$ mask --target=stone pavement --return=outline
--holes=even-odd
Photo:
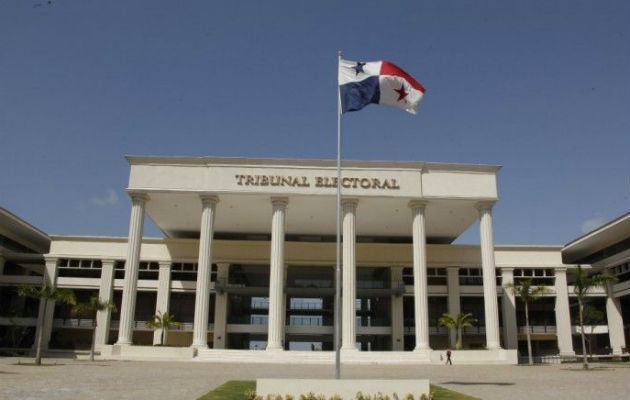
[[[56,362],[63,365],[40,367],[16,365],[18,358],[0,358],[0,399],[44,399],[48,400],[69,399],[194,399],[228,380],[236,379],[247,380],[259,377],[316,378],[332,377],[333,371],[330,366],[306,365],[216,364],[195,362],[87,361],[67,359],[45,359],[46,363]],[[367,365],[342,368],[342,378],[429,378],[433,383],[487,400],[564,399],[588,399],[627,400],[630,396],[630,364],[626,363],[594,364],[594,371],[582,371],[579,364],[532,366],[439,366],[429,365],[420,367]],[[21,359],[24,363],[33,359]]]

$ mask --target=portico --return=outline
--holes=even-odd
[[[334,235],[334,197],[336,185],[333,162],[320,160],[278,160],[148,157],[128,157],[131,167],[129,189],[132,204],[119,329],[117,345],[130,345],[137,287],[143,216],[147,213],[168,238],[199,238],[192,346],[197,349],[208,348],[208,343],[217,340],[219,349],[226,340],[215,333],[209,338],[209,296],[211,291],[210,266],[220,261],[225,275],[229,275],[230,264],[240,260],[217,260],[213,250],[213,240],[249,239],[253,237],[270,240],[267,339],[264,347],[269,351],[281,351],[289,346],[285,345],[286,273],[287,264],[285,242],[329,243]],[[343,193],[342,208],[343,232],[342,351],[357,351],[357,242],[403,243],[410,237],[412,257],[403,264],[413,268],[413,299],[415,319],[415,351],[430,351],[427,269],[427,244],[448,244],[479,218],[481,233],[481,265],[483,272],[486,348],[500,349],[497,305],[496,286],[491,211],[496,198],[496,172],[500,168],[493,166],[419,163],[345,162],[342,181]],[[291,260],[292,264],[334,265],[334,258],[319,260]],[[156,309],[165,310],[166,305],[163,295]],[[216,311],[218,315],[227,313],[224,305]],[[385,265],[388,269],[394,266],[390,259]],[[162,276],[161,287],[169,285]]]

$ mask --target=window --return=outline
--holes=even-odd
[[[427,268],[427,283],[430,285],[447,285],[446,269],[444,268]]]
[[[477,285],[483,285],[483,280],[482,276],[481,269],[477,268],[460,268],[459,273],[460,285],[472,286]]]
[[[61,259],[58,261],[59,273],[58,273],[60,277],[71,277],[94,278],[100,278],[101,274],[102,264],[101,260],[87,259]]]
[[[534,285],[553,285],[555,280],[554,279],[554,270],[549,268],[521,268],[514,270],[514,280],[517,282],[524,279],[530,279]]]

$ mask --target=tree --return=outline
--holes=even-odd
[[[9,312],[9,322],[10,324],[7,328],[5,336],[7,341],[11,347],[15,349],[19,348],[23,340],[26,335],[28,330],[28,326],[21,325],[16,321],[17,315],[14,309]]]
[[[88,302],[79,303],[74,306],[73,311],[75,314],[88,316],[92,317],[96,321],[96,316],[98,311],[110,310],[115,312],[116,308],[115,304],[111,301],[107,302],[100,301],[98,294],[94,294],[89,300]],[[94,353],[96,334],[96,329],[97,325],[95,321],[93,325],[92,340],[90,350],[90,361],[94,361]]]
[[[604,287],[610,282],[616,280],[614,277],[603,274],[590,275],[587,270],[578,265],[576,271],[574,286],[574,293],[578,301],[579,309],[579,320],[582,345],[583,365],[584,370],[589,368],[586,349],[586,340],[584,328],[584,312],[586,297],[589,291],[595,288]]]
[[[531,340],[531,331],[529,321],[529,304],[539,299],[551,291],[546,286],[533,286],[531,279],[525,279],[520,281],[517,283],[510,283],[504,286],[505,288],[511,291],[515,296],[518,296],[525,306],[526,328],[526,332],[528,352],[528,360],[530,365],[533,364]]]
[[[151,320],[147,321],[147,325],[154,329],[154,330],[161,329],[160,341],[160,345],[165,344],[165,340],[167,332],[169,329],[180,325],[180,323],[175,321],[173,315],[168,312],[164,313],[159,312],[153,316]]]
[[[594,330],[594,326],[599,324],[604,323],[606,317],[605,312],[596,308],[591,305],[586,304],[584,308],[584,324],[589,325],[590,329],[587,340],[588,343],[589,355],[592,359],[593,354],[592,349],[593,336]]]
[[[458,350],[462,348],[461,342],[462,340],[462,328],[473,326],[478,320],[474,319],[471,313],[461,313],[454,317],[450,315],[445,313],[438,321],[439,325],[444,326],[450,329],[456,329],[456,340],[455,349]]]
[[[48,309],[48,304],[52,301],[72,305],[76,304],[76,300],[72,290],[55,288],[46,280],[43,286],[39,288],[38,287],[25,285],[18,288],[18,294],[21,296],[33,298],[40,300],[40,304],[43,303],[42,318],[38,318],[37,325],[36,351],[35,364],[37,365],[41,365],[41,350],[43,342],[43,325]]]

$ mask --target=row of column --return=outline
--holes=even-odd
[[[278,350],[283,348],[282,337],[284,319],[283,314],[284,297],[283,292],[285,264],[284,258],[285,217],[288,198],[272,198],[272,214],[268,337],[268,350]],[[201,196],[202,209],[193,336],[193,347],[207,348],[208,321],[214,216],[218,197],[210,195]],[[429,350],[429,331],[426,252],[425,211],[427,201],[418,200],[410,202],[412,217],[414,292],[416,351]],[[356,350],[355,302],[356,294],[356,213],[358,199],[344,199],[342,203],[343,217],[343,277],[342,322],[342,350]],[[125,280],[121,308],[118,345],[128,345],[132,343],[133,326],[144,210],[148,195],[141,193],[130,193],[132,203]],[[481,248],[483,277],[487,349],[500,348],[491,210],[494,203],[479,203]],[[157,305],[168,306],[168,300],[161,299]]]
[[[556,267],[555,272],[555,306],[557,337],[560,354],[564,356],[574,355],[569,307],[566,273],[566,267]],[[613,297],[612,284],[607,287],[608,294],[606,306],[611,347],[614,355],[620,355],[625,344],[619,298]],[[515,296],[510,290],[504,290],[502,298],[503,308],[503,341],[505,349],[518,349],[518,341]],[[225,348],[227,320],[227,296],[225,292],[216,292],[215,315],[213,337],[214,348]],[[403,296],[392,296],[391,301],[392,329],[392,351],[404,351]],[[165,313],[169,311],[171,261],[160,261],[159,268],[156,308],[156,313]],[[450,315],[456,315],[460,313],[459,267],[447,267],[447,310]],[[105,258],[102,262],[99,296],[101,301],[113,301],[114,260]],[[110,329],[111,311],[108,309],[97,312],[96,345],[103,345],[108,343]],[[43,324],[45,339],[43,348],[47,348],[52,328],[54,304],[49,304],[47,315]],[[45,277],[51,284],[56,285],[57,269],[57,259],[49,257],[46,261]],[[513,267],[501,267],[502,287],[514,282]],[[227,281],[229,270],[229,264],[219,262],[217,272],[217,279]],[[391,280],[393,285],[402,281],[402,267],[391,267]],[[155,330],[153,344],[161,344],[161,330]],[[276,338],[275,343],[282,345],[283,331],[274,331]],[[449,331],[451,347],[455,344],[455,332]],[[282,296],[283,305],[280,309],[285,310],[284,296]],[[280,328],[286,324],[282,320]],[[39,318],[43,318],[40,311]]]
[[[285,276],[284,244],[287,198],[271,198],[272,208],[268,340],[268,350],[282,350],[283,338],[285,297],[283,291]],[[193,335],[193,347],[207,348],[208,323],[213,231],[217,197],[212,195],[202,195],[201,199],[202,209]],[[414,296],[416,351],[429,350],[429,324],[427,278],[425,217],[427,202],[422,200],[409,202],[412,217]],[[359,202],[355,199],[344,199],[342,203],[343,241],[342,350],[356,350],[355,300],[356,296],[356,212]],[[144,210],[148,195],[141,193],[130,193],[132,201],[125,279],[122,300],[118,341],[119,346],[132,344],[133,327]],[[486,349],[500,349],[500,340],[492,220],[491,210],[495,202],[481,202],[477,204],[480,223],[480,243],[484,299]],[[566,269],[556,269],[556,311],[559,347],[561,354],[573,354],[566,274]],[[504,327],[504,340],[507,348],[517,348],[517,334],[514,296],[507,292],[503,297]],[[451,293],[459,292],[457,268],[448,268],[449,292],[449,314],[459,314],[459,301],[451,300]],[[170,282],[170,265],[160,266],[159,292],[168,293]],[[157,307],[158,311],[168,310],[168,295],[158,296]],[[101,282],[101,292],[104,300],[106,292],[111,299],[112,285]],[[214,331],[215,343],[225,343],[226,332]],[[513,274],[510,269],[504,269],[503,284],[513,281]],[[619,306],[613,300],[606,308],[612,311]],[[219,309],[219,318],[225,318],[224,307]],[[226,298],[217,296],[217,302],[226,302]],[[109,270],[109,263],[104,264],[104,272]],[[108,329],[103,328],[103,335],[107,335]],[[113,275],[113,263],[109,274]]]

